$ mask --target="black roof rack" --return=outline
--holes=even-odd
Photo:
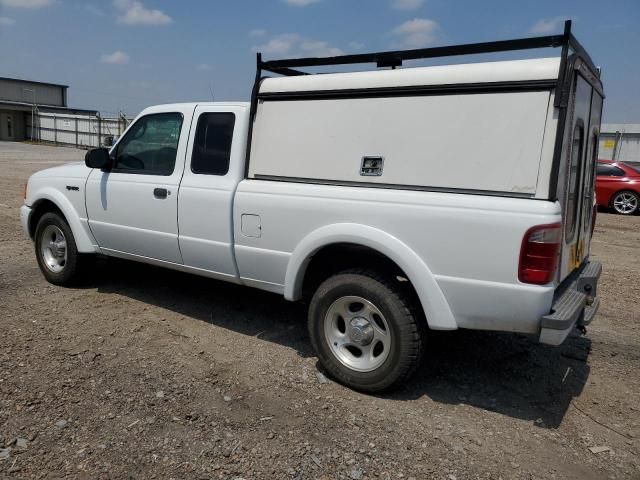
[[[486,42],[417,49],[334,56],[330,57],[312,57],[263,61],[261,53],[257,54],[257,63],[258,71],[266,71],[286,76],[305,75],[309,73],[296,69],[302,67],[310,67],[374,63],[379,68],[389,67],[394,68],[402,66],[404,61],[411,60],[453,56],[490,53],[545,48],[563,48],[563,56],[567,56],[569,48],[585,61],[590,69],[596,74],[597,70],[590,57],[571,32],[571,20],[567,20],[564,25],[564,34]]]

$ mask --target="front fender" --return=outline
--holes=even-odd
[[[64,216],[72,231],[78,251],[82,253],[94,253],[98,251],[97,247],[97,243],[90,232],[86,218],[81,218],[73,204],[59,191],[51,186],[39,189],[30,196],[32,212],[33,213],[41,202],[47,200],[51,202],[58,207]]]
[[[430,328],[441,330],[450,330],[457,329],[457,325],[446,299],[429,268],[415,252],[397,238],[381,230],[364,225],[349,223],[343,223],[324,226],[308,234],[297,246],[293,252],[288,263],[285,277],[284,296],[289,300],[299,300],[302,295],[302,287],[306,269],[312,256],[323,247],[338,243],[350,243],[371,248],[384,255],[397,264],[404,272],[415,289],[418,295]]]

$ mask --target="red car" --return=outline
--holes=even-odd
[[[596,171],[596,200],[598,205],[607,208],[611,208],[620,214],[627,215],[631,215],[640,211],[640,164],[635,165],[630,163],[622,162],[615,162],[603,160],[598,160]]]

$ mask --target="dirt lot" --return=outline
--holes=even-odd
[[[598,218],[592,254],[606,266],[601,283],[602,307],[587,336],[570,338],[561,348],[544,347],[526,336],[476,332],[432,333],[423,368],[408,387],[389,395],[369,396],[356,393],[321,377],[307,339],[304,306],[290,304],[276,295],[118,260],[98,263],[93,282],[84,288],[66,289],[47,285],[36,266],[32,244],[23,237],[18,218],[23,183],[31,173],[59,162],[83,159],[84,151],[0,142],[0,478],[230,478],[460,479],[487,478],[522,479],[562,478],[577,479],[640,478],[640,301],[640,217],[628,218],[602,213]],[[608,447],[594,454],[589,447]]]

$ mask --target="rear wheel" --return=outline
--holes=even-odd
[[[631,215],[637,212],[639,208],[640,202],[640,197],[637,193],[630,191],[623,191],[615,194],[613,198],[611,203],[614,210],[618,213],[624,215]]]
[[[51,212],[43,215],[38,222],[35,234],[35,251],[39,267],[45,277],[50,283],[58,285],[70,285],[77,282],[81,275],[81,268],[85,258],[78,253],[72,231],[64,218],[59,214]]]
[[[312,343],[322,365],[332,377],[353,389],[370,392],[377,392],[397,386],[411,375],[419,365],[422,357],[425,332],[424,324],[414,307],[410,294],[397,283],[388,281],[377,273],[367,270],[353,270],[334,275],[322,283],[313,296],[309,311],[309,330]]]

